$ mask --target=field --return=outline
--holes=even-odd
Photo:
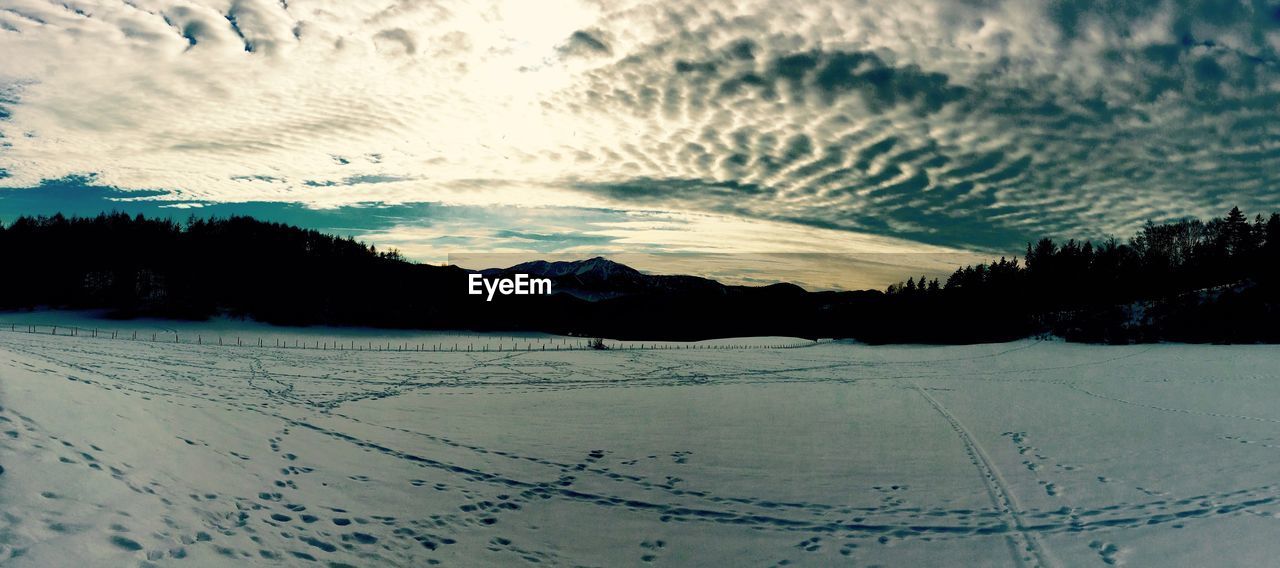
[[[1267,346],[1088,346],[1045,341],[955,347],[867,346],[838,342],[784,349],[785,338],[719,343],[746,348],[467,352],[329,350],[178,343],[15,332],[0,331],[0,562],[16,566],[134,565],[201,566],[253,563],[294,566],[575,565],[1207,566],[1272,564],[1280,548],[1280,349]],[[340,336],[342,342],[443,343],[449,338],[330,330],[288,332],[224,322],[161,332],[291,339]],[[493,337],[473,342],[554,343],[557,337]],[[107,329],[148,328],[146,323],[98,324]]]

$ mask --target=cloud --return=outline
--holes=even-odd
[[[611,48],[601,36],[601,32],[594,30],[578,30],[573,32],[565,43],[558,48],[559,52],[566,56],[578,56],[582,57],[605,56],[613,54]]]
[[[0,185],[29,188],[70,175],[94,173],[99,184],[129,190],[164,190],[150,199],[207,203],[283,202],[321,210],[372,202],[630,211],[733,220],[725,223],[689,222],[710,239],[737,239],[754,222],[870,245],[866,237],[890,237],[921,250],[937,247],[1013,252],[1039,234],[1087,237],[1126,233],[1148,219],[1217,215],[1234,203],[1254,212],[1280,207],[1280,114],[1280,22],[1266,5],[1191,1],[1026,3],[1009,0],[877,3],[716,0],[703,3],[558,0],[554,2],[309,2],[156,0],[147,2],[11,0],[0,11],[0,148]],[[522,226],[526,219],[511,217],[493,246],[527,246],[560,232]],[[634,227],[603,237],[642,248]],[[686,242],[686,233],[658,231],[645,238]]]
[[[401,54],[409,56],[413,56],[417,50],[416,42],[413,36],[410,32],[400,28],[380,30],[373,37],[375,43],[380,52],[392,54]]]

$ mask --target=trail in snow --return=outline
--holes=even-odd
[[[0,333],[0,500],[0,556],[7,564],[45,566],[85,563],[174,565],[258,562],[306,565],[548,564],[799,565],[853,561],[860,564],[1071,565],[1254,563],[1280,551],[1270,537],[1280,517],[1280,488],[1269,475],[1280,463],[1280,418],[1266,402],[1280,395],[1276,349],[1169,346],[1108,348],[1038,342],[960,347],[872,347],[832,343],[799,350],[462,353],[348,352],[174,344]],[[1126,409],[1155,410],[1137,418]]]

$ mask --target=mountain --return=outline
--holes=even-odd
[[[573,261],[531,261],[504,268],[492,268],[478,271],[488,277],[508,277],[521,273],[540,278],[551,279],[553,292],[566,294],[588,301],[598,301],[640,294],[670,295],[675,294],[698,294],[723,295],[730,287],[710,279],[681,275],[648,275],[628,266],[598,256],[589,259]]]
[[[642,273],[628,266],[598,256],[586,260],[568,261],[546,261],[540,260],[521,263],[504,270],[511,272],[521,272],[544,277],[558,277],[573,276],[581,278],[591,278],[606,279],[614,277],[629,278],[642,277]]]
[[[681,340],[728,336],[783,335],[802,337],[830,337],[849,311],[857,312],[883,295],[879,291],[810,293],[795,284],[783,283],[764,286],[735,286],[696,276],[646,274],[628,266],[600,257],[583,260],[555,262],[533,261],[509,267],[479,271],[488,278],[509,277],[518,274],[551,279],[553,293],[546,301],[562,300],[557,314],[573,330],[592,330],[589,334],[623,338],[663,338]],[[494,301],[518,311],[534,305],[523,299],[503,298]]]

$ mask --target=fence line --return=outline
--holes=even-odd
[[[234,336],[234,344],[218,334],[205,341],[203,333],[184,335],[178,332],[147,332],[110,330],[41,324],[0,323],[0,331],[81,338],[182,344],[206,346],[320,350],[325,351],[414,352],[454,352],[483,353],[555,351],[583,351],[598,350],[591,339],[574,337],[507,339],[497,336],[497,346],[477,341],[464,343],[460,341],[444,342],[382,342],[329,339],[287,339],[275,338],[270,342],[260,337],[253,337],[246,341],[244,336]],[[656,342],[625,342],[605,340],[605,350],[621,351],[686,350],[794,349],[826,343],[831,340],[806,340],[795,343],[759,344],[715,344]]]

